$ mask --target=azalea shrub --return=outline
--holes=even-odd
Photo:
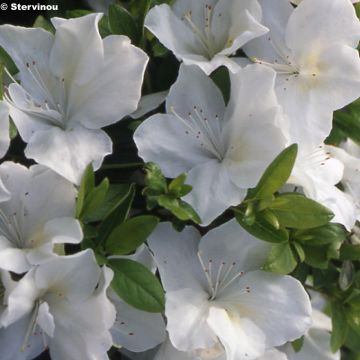
[[[30,27],[4,21],[0,28],[0,278],[0,360],[101,360],[360,360],[360,61],[358,48],[360,37],[360,4],[350,0],[162,0],[60,2],[57,11],[38,14]]]

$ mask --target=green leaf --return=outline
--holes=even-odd
[[[343,133],[357,143],[360,144],[360,118],[352,114],[342,111],[338,111],[334,113],[334,123],[336,127],[340,129]]]
[[[276,229],[265,219],[261,213],[256,214],[253,224],[249,225],[244,219],[245,213],[242,209],[234,209],[236,218],[240,225],[248,232],[252,235],[262,240],[273,243],[287,243],[289,239],[289,235],[286,229]]]
[[[105,197],[102,204],[84,217],[84,221],[89,222],[94,222],[102,220],[106,218],[125,200],[129,193],[132,184],[110,184],[108,190],[105,195]]]
[[[109,181],[106,177],[98,186],[94,188],[87,194],[86,194],[82,211],[80,218],[82,216],[85,222],[85,219],[91,219],[94,213],[95,214],[96,214],[98,209],[102,206],[109,188]]]
[[[296,340],[291,343],[293,348],[295,352],[299,352],[302,348],[304,343],[304,336],[300,337],[300,338]]]
[[[12,119],[10,117],[9,128],[9,135],[11,140],[13,140],[18,134],[18,132],[16,127]]]
[[[0,49],[0,64],[4,65],[4,67],[8,70],[11,75],[18,73],[18,70],[15,64],[11,58],[1,46]]]
[[[139,31],[135,20],[131,14],[123,7],[117,4],[111,4],[109,7],[109,22],[110,28],[113,34],[122,35],[126,35],[131,39],[134,44],[138,44],[139,38]]]
[[[165,298],[164,300],[164,292],[160,283],[153,273],[140,263],[127,259],[111,259],[108,261],[108,265],[114,272],[114,278],[112,282],[112,288],[124,301],[138,309],[149,312],[162,312],[164,309]]]
[[[174,196],[179,198],[181,190],[182,187],[185,183],[186,178],[186,174],[180,174],[180,175],[171,181],[168,187],[169,193]]]
[[[285,195],[280,195],[270,203],[268,207],[276,216],[282,226],[297,229],[309,229],[321,226],[327,224],[334,216],[330,210],[315,201],[302,196],[289,194],[283,194]]]
[[[360,261],[360,245],[343,244],[340,249],[340,259],[344,261],[345,260]]]
[[[110,255],[125,255],[130,253],[136,250],[141,244],[145,242],[148,237],[153,231],[159,222],[159,220],[156,216],[145,215],[132,218],[119,225],[112,231],[105,244],[105,251]]]
[[[222,66],[215,70],[210,76],[214,82],[222,92],[226,104],[227,104],[230,98],[230,88],[231,88],[229,72],[228,69],[224,66]]]
[[[292,242],[292,245],[296,252],[298,256],[300,263],[304,262],[306,255],[305,257],[305,252],[303,248],[300,244],[296,242]]]
[[[153,163],[147,163],[145,166],[145,170],[146,174],[145,183],[147,187],[156,192],[159,194],[162,194],[167,192],[167,184],[166,179],[163,175],[160,168],[157,164]]]
[[[331,341],[331,350],[334,352],[338,351],[343,344],[344,344],[346,339],[349,326],[346,317],[346,313],[344,308],[342,304],[338,302],[332,302],[331,305],[332,328]]]
[[[97,239],[98,244],[102,244],[107,239],[114,228],[119,224],[125,221],[127,218],[131,209],[135,194],[135,185],[131,184],[129,191],[121,202],[115,210],[103,221],[99,227],[98,231],[99,235]]]
[[[83,175],[81,181],[78,192],[76,207],[76,218],[79,218],[81,214],[84,204],[84,202],[86,194],[93,190],[95,186],[95,177],[93,169],[92,164],[89,164],[85,170]]]
[[[275,159],[267,168],[264,173],[256,187],[249,192],[250,198],[260,199],[264,199],[270,197],[284,185],[288,179],[290,175],[296,159],[297,153],[297,145],[293,144],[281,152]]]
[[[311,229],[301,230],[297,230],[293,232],[293,238],[297,241],[302,243],[306,245],[315,246],[321,246],[334,243],[342,243],[346,238],[347,234],[343,226],[338,224],[330,223],[323,226]]]
[[[315,268],[323,269],[327,269],[328,268],[329,258],[326,249],[325,250],[321,247],[314,247],[310,246],[302,245],[302,247],[305,253],[305,263]]]
[[[296,268],[297,264],[297,260],[289,243],[285,243],[281,244],[274,244],[271,249],[270,253],[266,262],[263,269],[280,274],[287,274],[292,272]]]
[[[179,219],[184,221],[191,220],[196,223],[201,223],[201,219],[192,207],[187,203],[179,199],[166,195],[161,195],[156,198],[158,204],[162,207],[168,210]]]
[[[41,15],[39,15],[35,20],[34,24],[33,25],[34,28],[41,28],[49,32],[54,34],[55,32],[55,30],[52,24],[45,18]]]

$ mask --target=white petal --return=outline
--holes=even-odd
[[[211,159],[212,155],[200,146],[200,142],[196,137],[186,133],[188,130],[186,126],[173,115],[161,114],[157,114],[144,121],[136,130],[134,134],[134,140],[138,149],[139,156],[146,162],[155,162],[159,164],[164,174],[168,177],[174,178],[183,172],[187,172],[193,167]]]
[[[243,318],[251,320],[265,335],[265,347],[268,348],[281,345],[288,341],[292,341],[302,336],[311,325],[311,306],[309,298],[306,292],[299,281],[288,276],[281,276],[261,271],[253,271],[246,274],[239,278],[237,282],[224,290],[216,301],[239,315],[240,319]]]
[[[313,84],[314,96],[316,93],[318,106],[326,107],[332,110],[336,110],[341,108],[360,97],[360,60],[357,50],[347,46],[336,44],[337,45],[327,47],[324,51],[319,54],[317,66],[319,70],[317,74],[318,77]],[[310,78],[309,83],[312,83]]]
[[[162,92],[158,92],[146,95],[141,98],[137,108],[136,111],[131,114],[130,113],[131,118],[136,119],[138,119],[150,112],[150,111],[154,110],[160,106],[165,100],[168,94],[168,91],[160,91]]]
[[[34,270],[31,270],[20,280],[14,288],[9,294],[7,300],[7,306],[5,310],[1,315],[0,320],[0,325],[6,327],[14,323],[23,317],[31,314],[34,308],[35,302],[39,297],[42,292],[36,287],[34,279]]]
[[[104,54],[104,63],[103,67],[94,69],[93,79],[81,87],[74,85],[70,92],[69,115],[71,124],[80,123],[90,129],[98,129],[116,122],[132,112],[137,108],[140,99],[143,77],[148,58],[144,52],[131,44],[129,38],[122,36],[108,36],[103,40]]]
[[[186,57],[187,54],[195,53],[199,53],[199,45],[193,33],[187,25],[177,16],[167,4],[161,4],[163,5],[156,6],[150,10],[145,19],[145,25],[160,41],[163,45],[169,49],[179,58]]]
[[[40,28],[26,28],[18,26],[6,25],[2,25],[0,28],[0,46],[4,48],[14,61],[19,71],[19,76],[22,86],[29,90],[33,91],[35,96],[40,96],[39,87],[29,69],[27,64],[32,64],[35,62],[37,70],[45,77],[49,77],[49,70],[48,65],[49,55],[54,39],[53,35],[51,33]]]
[[[170,340],[166,340],[161,346],[156,354],[154,358],[154,360],[170,360],[168,359],[175,360],[194,360],[194,356],[186,352],[182,352],[178,350],[172,345]],[[145,360],[147,359],[142,359]]]
[[[9,125],[9,109],[8,105],[4,102],[0,100],[0,158],[4,156],[6,153],[8,149],[10,144]]]
[[[207,125],[210,126],[215,135],[219,135],[220,130],[225,111],[225,103],[221,92],[212,80],[196,67],[191,67],[181,66],[178,78],[176,82],[171,88],[166,101],[166,108],[168,113],[172,113],[172,109],[181,117],[189,122],[189,113],[194,118],[207,122]]]
[[[332,126],[333,109],[328,106],[323,107],[323,103],[319,102],[319,98],[314,91],[311,91],[311,82],[309,86],[309,77],[295,76],[286,77],[277,75],[277,80],[276,93],[280,103],[284,111],[285,116],[283,120],[282,128],[288,131],[287,137],[289,140],[289,144],[296,143],[300,144],[310,150],[315,148],[318,144],[322,143],[329,134]]]
[[[40,304],[39,309],[38,315],[36,319],[37,323],[41,328],[48,336],[53,337],[54,335],[55,326],[54,319],[51,313],[50,312],[49,305],[45,302],[44,302]]]
[[[260,61],[264,61],[272,63],[276,62],[281,64],[284,63],[284,59],[277,50],[280,49],[286,57],[289,52],[285,43],[285,32],[288,20],[294,9],[290,4],[288,0],[274,0],[270,2],[266,0],[258,0],[261,6],[263,11],[262,24],[270,29],[269,33],[253,40],[244,46],[244,52],[250,57],[258,58]]]
[[[286,34],[286,41],[289,47],[293,50],[305,51],[312,45],[320,46],[332,43],[343,43],[355,48],[359,42],[360,34],[360,24],[354,8],[349,1],[339,0],[332,0],[330,4],[328,0],[305,0],[300,3],[289,19]],[[332,18],[332,22],[327,20]]]
[[[93,294],[82,301],[65,303],[59,308],[53,311],[56,326],[55,329],[54,338],[49,339],[49,345],[51,358],[57,360],[86,360],[107,359],[107,352],[112,344],[112,340],[109,330],[113,324],[115,319],[115,310],[112,304],[106,296],[106,292],[113,277],[113,273],[110,269],[104,268],[100,275],[97,289],[93,290]],[[86,269],[79,265],[78,272],[86,272]],[[90,261],[94,262],[94,259]]]
[[[104,157],[112,152],[112,145],[111,140],[107,134],[101,130],[89,130],[83,127],[79,126],[71,130],[64,131],[56,127],[48,130],[36,132],[32,137],[25,151],[26,156],[35,160],[39,163],[48,167],[75,184],[79,184],[84,170],[92,162],[95,171],[100,167]]]
[[[167,328],[171,342],[178,349],[182,351],[187,351],[213,347],[217,342],[216,334],[212,331],[207,323],[207,318],[209,314],[209,307],[208,294],[202,291],[194,291],[194,289],[182,289],[175,291],[170,291],[166,293],[166,304],[165,313],[168,321]]]
[[[228,145],[226,156],[225,163],[229,170],[231,179],[236,185],[242,188],[247,188],[254,187],[260,178],[266,168],[285,146],[285,139],[280,128],[277,127],[280,113],[280,109],[275,95],[274,88],[275,77],[276,73],[272,70],[260,65],[252,65],[246,67],[238,72],[231,75],[231,96],[225,117],[226,119],[226,127],[223,135]],[[256,88],[256,94],[249,93],[248,88]],[[268,141],[257,141],[262,138],[266,138]]]
[[[197,230],[193,227],[185,227],[182,232],[175,231],[170,223],[160,223],[148,239],[149,248],[153,252],[156,263],[158,267],[163,285],[166,291],[171,291],[186,288],[193,288],[198,290],[207,288],[207,284],[198,259],[197,254],[199,241],[201,236]]]
[[[71,243],[76,244],[81,242],[83,236],[81,227],[79,221],[73,218],[67,217],[57,218],[46,223],[44,229],[44,235],[54,243]]]
[[[239,1],[219,0],[215,7],[211,27],[217,43],[221,42],[225,43],[224,49],[219,52],[220,54],[227,55],[234,53],[246,43],[255,38],[262,36],[268,32],[268,28],[260,24],[262,13],[259,3],[253,0]],[[218,34],[221,34],[225,28],[229,28],[226,41],[218,38]]]
[[[28,271],[31,267],[29,260],[27,259],[26,252],[22,249],[15,248],[13,243],[8,240],[3,236],[0,236],[0,268],[20,274]]]
[[[113,341],[116,346],[122,346],[131,351],[138,352],[144,351],[152,348],[162,343],[165,339],[165,324],[162,315],[141,311],[127,304],[123,301],[114,293],[110,293],[110,299],[115,306],[117,313],[117,315],[115,323],[111,330]]]
[[[91,250],[86,250],[75,254],[64,257],[57,257],[52,260],[53,261],[47,262],[36,268],[35,276],[36,286],[41,289],[49,289],[60,297],[66,296],[69,301],[74,301],[79,302],[88,298],[93,292],[99,280],[101,274],[100,270],[95,261],[94,255]]]
[[[299,352],[294,351],[290,345],[285,348],[289,360],[306,360],[310,359],[323,360],[340,360],[340,351],[333,353],[330,348],[330,333],[326,331],[317,329],[310,329],[307,335],[305,335],[304,340],[303,346]]]
[[[270,349],[272,350],[268,350],[265,354],[255,360],[289,360],[289,359],[286,354],[276,349]]]
[[[27,360],[36,358],[39,355],[45,350],[43,334],[42,336],[42,330],[36,329],[30,337],[28,342],[24,344],[26,333],[30,325],[31,317],[29,316],[25,316],[6,328],[0,328],[0,347],[2,352],[1,357],[2,360]]]
[[[54,42],[50,56],[50,66],[52,73],[60,79],[71,79],[76,85],[82,85],[91,80],[104,63],[104,50],[98,28],[98,23],[102,16],[101,14],[91,14],[78,18],[70,19],[66,20],[57,18],[52,18],[52,22],[56,29],[56,33]]]
[[[239,316],[231,314],[226,310],[218,307],[211,307],[208,322],[209,325],[219,338],[225,348],[227,357],[228,360],[239,360],[254,359],[261,355],[265,352],[265,344],[264,333],[250,320],[246,318],[240,318]]]
[[[248,271],[258,269],[262,267],[269,253],[271,246],[268,244],[255,238],[244,230],[235,219],[234,219],[206,233],[200,241],[199,248],[204,263],[207,263],[211,258],[213,270],[217,268],[225,261],[228,266],[236,262],[236,268],[239,271]]]
[[[189,171],[186,181],[189,185],[193,186],[193,190],[187,195],[183,199],[191,205],[199,215],[202,221],[201,225],[206,226],[225,211],[228,207],[238,205],[243,200],[246,194],[246,190],[240,188],[235,185],[232,177],[227,165],[225,165],[217,160],[212,160],[199,165]]]

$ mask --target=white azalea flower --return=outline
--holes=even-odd
[[[137,128],[134,137],[140,155],[146,162],[151,161],[159,164],[165,176],[175,177],[183,172],[187,173],[187,183],[193,186],[193,191],[183,199],[192,205],[201,217],[203,226],[208,224],[230,206],[239,204],[245,196],[248,188],[254,187],[265,169],[284,147],[285,141],[281,131],[276,125],[279,113],[279,109],[273,89],[274,85],[275,71],[260,65],[252,65],[231,76],[231,98],[226,108],[221,92],[205,74],[195,67],[181,67],[178,79],[171,89],[166,102],[167,114],[158,114],[149,118]]]
[[[52,22],[56,29],[55,36],[44,30],[18,27],[7,25],[0,26],[0,44],[12,57],[19,70],[20,84],[13,82],[7,89],[6,100],[10,107],[10,113],[23,140],[28,144],[25,150],[25,154],[39,163],[47,166],[77,185],[87,164],[92,163],[95,170],[99,168],[105,155],[112,153],[111,139],[101,128],[116,122],[136,109],[140,98],[140,92],[147,56],[139,49],[131,45],[129,38],[122,36],[109,36],[102,40],[98,31],[98,24],[101,14],[92,14],[87,16],[68,20],[53,18]]]
[[[259,270],[269,251],[269,245],[254,238],[244,230],[233,220],[207,233],[203,238],[195,228],[187,227],[180,233],[175,232],[170,224],[164,223],[159,225],[148,241],[155,258],[166,293],[166,306],[167,328],[171,342],[176,349],[202,357],[209,353],[214,357],[219,356],[225,351],[227,360],[256,359],[269,349],[300,337],[311,325],[311,308],[308,296],[300,283],[291,277],[264,272]]]
[[[108,296],[115,306],[117,314],[115,322],[111,330],[113,341],[115,346],[123,347],[132,352],[141,352],[155,347],[163,342],[165,338],[165,324],[162,315],[158,313],[151,313],[139,310],[127,304],[113,291],[109,289]],[[140,262],[154,272],[156,271],[156,266],[152,256],[149,251],[146,245],[141,245],[133,255],[125,256],[112,256],[112,258],[125,258]]]
[[[33,264],[38,264],[45,261],[54,256],[53,250],[54,244],[73,243],[79,243],[82,239],[82,231],[79,223],[74,218],[76,192],[72,184],[52,171],[39,165],[34,166],[29,169],[21,165],[10,162],[5,162],[0,167],[0,178],[9,194],[9,198],[4,201],[0,202],[0,268],[19,273],[27,272]]]
[[[299,147],[299,153],[292,172],[288,182],[297,186],[301,186],[304,193],[307,197],[316,201],[329,208],[334,214],[333,222],[341,223],[349,230],[351,230],[356,220],[357,213],[353,202],[349,196],[335,186],[343,179],[344,169],[344,163],[338,159],[329,151],[329,147],[322,144],[309,152],[305,146],[305,151],[300,151],[304,148]]]
[[[263,10],[263,24],[271,29],[269,33],[245,45],[244,50],[253,61],[269,66],[277,71],[277,78],[276,93],[286,115],[282,128],[288,132],[289,141],[293,143],[304,144],[311,150],[325,140],[331,130],[332,122],[332,112],[343,107],[360,96],[360,61],[358,52],[356,48],[360,38],[360,23],[356,15],[355,10],[350,1],[338,0],[303,0],[295,10],[288,0],[260,0]]]
[[[227,57],[235,52],[248,41],[262,35],[269,30],[260,24],[262,15],[261,8],[256,0],[176,0],[172,7],[165,4],[157,6],[150,10],[145,20],[145,25],[161,42],[165,46],[173,52],[178,59],[183,61],[187,65],[198,65],[207,75],[218,67],[224,65],[233,70],[237,69],[237,64]]]
[[[112,341],[109,330],[115,320],[115,311],[113,306],[106,296],[106,291],[113,277],[112,271],[104,267],[102,270],[98,267],[92,252],[88,250],[69,256],[56,258],[29,271],[17,284],[7,297],[7,306],[0,319],[0,324],[5,328],[0,331],[0,342],[2,346],[2,354],[12,354],[9,360],[32,359],[30,355],[32,343],[38,337],[42,343],[42,351],[48,346],[52,360],[87,360],[108,359],[106,352],[111,347]],[[21,321],[21,332],[15,333],[15,326]],[[3,341],[5,337],[7,342]]]

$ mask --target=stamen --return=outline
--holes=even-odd
[[[211,293],[211,297],[213,296],[214,292],[214,288],[212,283],[212,279],[210,278],[208,269],[205,266],[202,258],[201,253],[202,252],[198,251],[197,255],[199,259],[201,265],[206,277],[208,284],[209,290]]]
[[[36,325],[36,322],[39,311],[40,303],[39,299],[38,301],[35,302],[35,306],[30,320],[29,325],[25,334],[25,336],[23,342],[21,346],[20,351],[23,352],[26,350],[27,346],[29,343],[30,338],[35,329]]]

